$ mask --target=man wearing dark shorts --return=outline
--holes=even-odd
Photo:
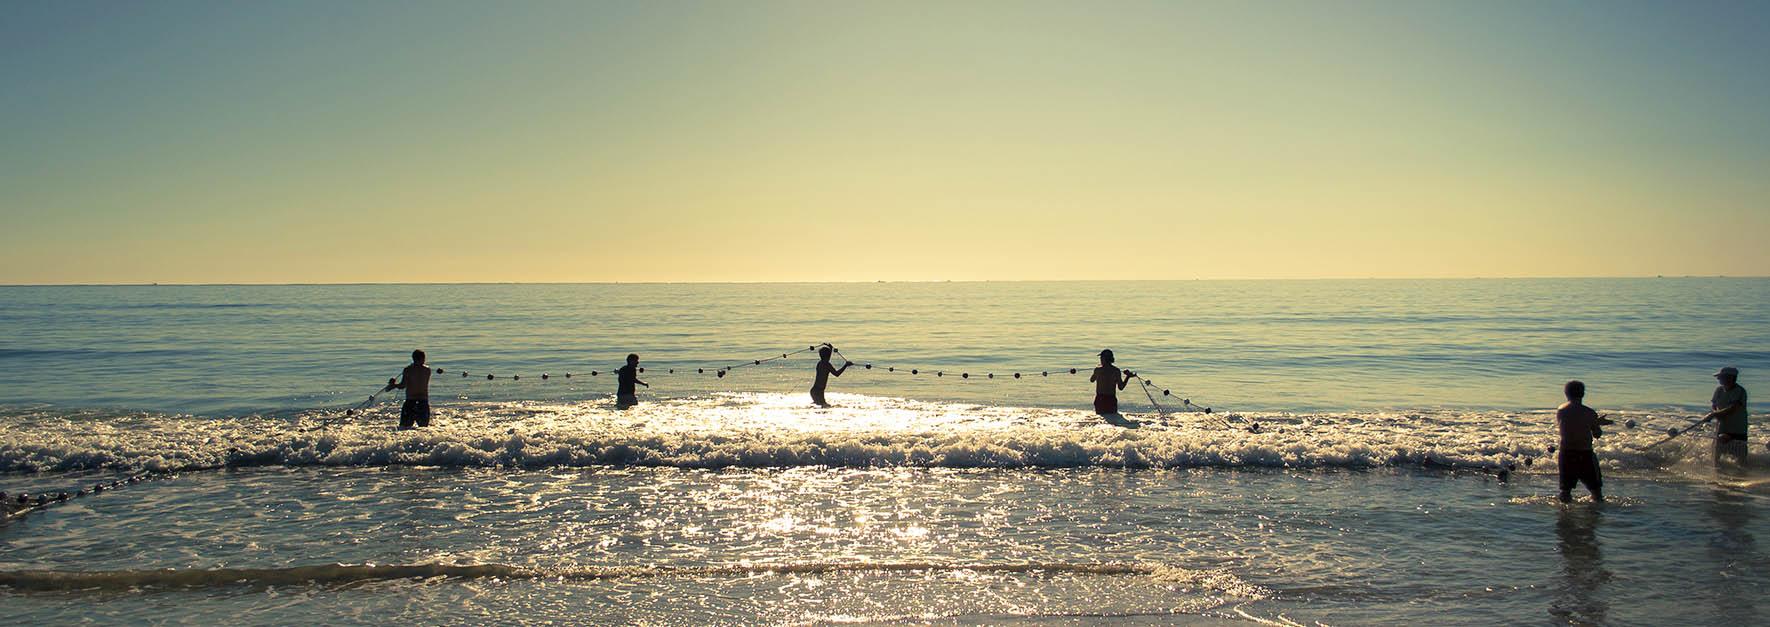
[[[1564,503],[1572,501],[1571,489],[1582,482],[1591,493],[1594,502],[1602,501],[1602,480],[1593,445],[1593,439],[1602,436],[1601,425],[1612,424],[1583,403],[1585,388],[1583,382],[1575,380],[1565,383],[1564,390],[1567,401],[1558,408],[1556,416],[1560,434],[1558,461],[1560,476],[1558,499]]]
[[[1103,416],[1118,414],[1118,406],[1116,392],[1124,389],[1131,378],[1114,365],[1114,353],[1109,349],[1099,353],[1101,365],[1094,370],[1089,381],[1096,384],[1096,396],[1094,402],[1095,413]]]
[[[428,387],[432,372],[426,363],[425,353],[421,350],[414,350],[412,354],[413,363],[405,367],[399,380],[390,379],[386,390],[405,389],[406,399],[402,405],[399,429],[404,430],[420,427],[428,427],[430,423],[431,413],[428,401]]]

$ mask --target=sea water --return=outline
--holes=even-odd
[[[1770,279],[627,285],[124,286],[0,288],[0,491],[66,492],[135,475],[148,480],[34,509],[0,524],[0,611],[20,622],[286,622],[913,623],[1754,623],[1770,571],[1757,539],[1770,533],[1762,475],[1715,475],[1704,430],[1646,449],[1705,409],[1718,365],[1739,365],[1750,390],[1770,366]],[[1592,405],[1620,420],[1599,442],[1609,504],[1555,502],[1553,409],[1568,378],[1586,380]],[[398,391],[370,398],[416,347],[429,352],[436,423],[427,430],[396,432]],[[1121,392],[1122,420],[1094,417],[1087,374],[1102,347],[1155,385]],[[858,364],[831,382],[831,409],[810,406],[811,346],[824,341]],[[609,373],[634,351],[646,369],[639,408],[617,412]],[[1753,463],[1770,463],[1758,438]]]

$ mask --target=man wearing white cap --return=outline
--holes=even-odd
[[[1747,435],[1748,419],[1746,390],[1737,384],[1738,370],[1733,367],[1724,367],[1714,374],[1720,385],[1716,388],[1711,401],[1712,411],[1704,418],[1717,420],[1717,437],[1715,445],[1715,458],[1717,465],[1727,459],[1742,467],[1747,463]]]

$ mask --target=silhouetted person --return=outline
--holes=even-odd
[[[1714,374],[1719,383],[1711,399],[1711,411],[1704,419],[1717,419],[1717,436],[1714,449],[1716,463],[1731,462],[1743,468],[1747,461],[1747,430],[1748,424],[1747,401],[1747,391],[1737,383],[1738,369],[1733,367],[1724,367]]]
[[[636,389],[635,385],[644,386],[649,388],[649,384],[637,378],[639,367],[639,355],[630,353],[626,358],[626,365],[616,370],[618,383],[616,403],[617,409],[625,410],[637,404]]]
[[[852,363],[846,360],[841,368],[834,368],[831,361],[833,346],[826,344],[818,350],[820,360],[816,367],[816,375],[814,384],[810,390],[810,394],[814,404],[826,408],[831,406],[825,400],[824,393],[830,376],[841,376]]]
[[[1565,383],[1564,390],[1567,401],[1558,407],[1556,417],[1560,434],[1558,461],[1560,475],[1558,499],[1564,503],[1572,501],[1571,491],[1576,484],[1583,483],[1591,493],[1594,501],[1602,501],[1602,479],[1593,446],[1593,439],[1602,436],[1601,425],[1613,423],[1597,415],[1594,410],[1584,405],[1585,386],[1582,381],[1575,380]]]
[[[1125,389],[1130,380],[1130,373],[1123,372],[1113,364],[1115,358],[1113,352],[1109,349],[1099,353],[1101,365],[1093,371],[1089,381],[1096,384],[1096,394],[1094,405],[1096,413],[1103,416],[1118,414],[1118,404],[1115,392]]]
[[[418,427],[428,427],[431,419],[431,412],[428,401],[428,388],[432,372],[426,363],[426,354],[421,350],[414,350],[412,354],[412,363],[405,367],[399,380],[389,379],[386,390],[399,389],[405,390],[406,399],[402,405],[399,429],[403,430]]]

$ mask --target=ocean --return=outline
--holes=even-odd
[[[1761,390],[1770,366],[1770,278],[1545,279],[953,283],[0,287],[0,487],[9,497],[107,489],[17,511],[0,525],[0,613],[21,624],[84,622],[305,623],[989,624],[1764,623],[1753,596],[1770,587],[1770,561],[1756,539],[1770,536],[1770,474],[1715,474],[1706,428],[1649,448],[1706,410],[1716,367],[1739,366],[1746,389]],[[1619,421],[1598,442],[1608,503],[1556,502],[1553,413],[1567,379],[1586,381],[1589,404]],[[416,348],[428,352],[435,423],[427,430],[397,431],[399,391],[372,396]],[[1120,396],[1123,420],[1095,417],[1087,374],[1104,348],[1152,385],[1133,382]],[[812,346],[827,341],[856,365],[830,383],[831,409],[811,406]],[[611,372],[632,352],[646,369],[638,408],[615,410]],[[1755,429],[1752,464],[1764,469],[1770,457]]]

